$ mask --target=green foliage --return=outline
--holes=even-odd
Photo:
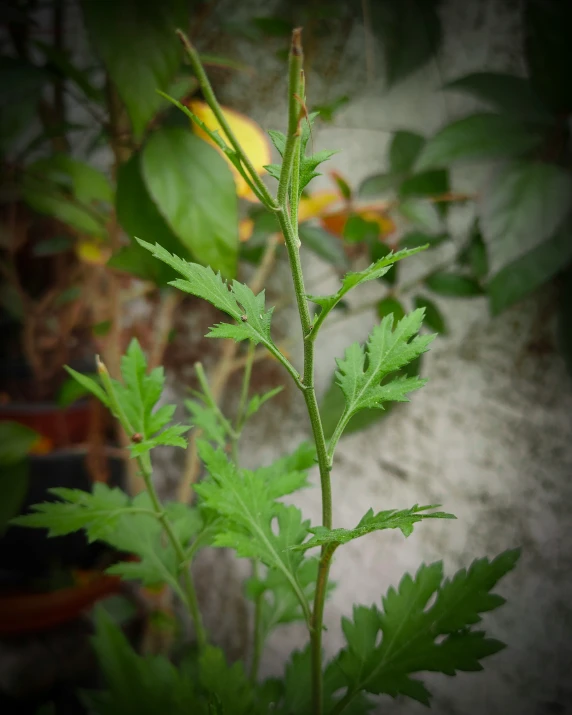
[[[371,4],[372,28],[381,37],[385,63],[385,73],[387,85],[391,86],[407,77],[427,62],[438,49],[441,38],[441,27],[434,0],[406,0],[396,3],[391,0],[381,0]]]
[[[303,248],[307,249],[336,268],[341,269],[347,268],[348,262],[342,244],[339,239],[320,227],[304,223],[299,226],[299,235]]]
[[[141,170],[147,190],[172,231],[194,257],[196,261],[209,265],[215,270],[219,270],[228,278],[236,275],[238,247],[237,210],[236,187],[229,169],[224,161],[213,148],[187,130],[172,128],[156,131],[144,145],[141,160]],[[161,236],[153,236],[153,240],[159,240]]]
[[[500,73],[488,72],[478,72],[458,78],[444,85],[444,89],[468,94],[489,104],[496,110],[520,120],[524,118],[532,122],[545,123],[553,123],[553,116],[536,94],[528,79]]]
[[[544,163],[523,161],[505,164],[492,178],[482,201],[480,224],[490,263],[490,281],[488,287],[492,310],[496,314],[542,284],[566,266],[571,258],[570,196],[572,192],[572,178],[569,172],[557,166]]]
[[[429,276],[425,282],[426,287],[438,295],[449,297],[471,297],[479,295],[483,292],[479,283],[471,277],[451,272],[441,272],[439,271]]]
[[[110,409],[132,439],[130,449],[132,457],[141,457],[158,445],[186,447],[186,440],[181,436],[190,428],[185,425],[173,425],[166,427],[173,417],[176,405],[164,405],[153,411],[161,395],[165,379],[163,367],[156,367],[147,375],[147,362],[137,340],[133,339],[121,361],[121,369],[123,383],[109,377],[104,369],[102,377],[104,389],[91,378],[68,367],[67,371],[81,384]],[[133,441],[134,434],[138,437]]]
[[[311,135],[311,128],[318,113],[314,112],[301,121],[300,158],[299,187],[299,195],[296,197],[292,197],[292,200],[299,200],[303,192],[312,179],[321,175],[315,171],[319,165],[327,160],[336,153],[336,151],[324,150],[311,155],[306,155],[307,146]],[[283,133],[274,130],[270,130],[269,135],[275,147],[281,156],[283,157],[286,145],[286,137]],[[265,167],[270,175],[279,180],[281,169],[281,164],[272,164]]]
[[[98,612],[94,642],[108,689],[84,695],[89,709],[102,715],[167,713],[209,715],[299,715],[307,713],[362,715],[374,709],[369,694],[406,695],[428,705],[430,693],[414,675],[429,670],[448,674],[481,669],[481,660],[503,646],[473,628],[483,614],[504,603],[491,589],[516,563],[518,552],[506,552],[491,562],[484,558],[445,581],[441,564],[422,565],[414,579],[407,575],[383,600],[383,608],[355,606],[352,620],[342,619],[347,646],[323,669],[321,642],[332,555],[339,546],[374,531],[398,529],[407,537],[425,519],[455,519],[433,505],[366,513],[354,529],[333,528],[330,475],[336,446],[344,431],[370,424],[394,402],[402,402],[426,381],[418,377],[421,358],[435,336],[419,333],[423,325],[445,333],[445,323],[435,303],[421,294],[414,298],[417,309],[406,315],[398,283],[370,305],[382,317],[364,345],[352,344],[337,362],[334,391],[329,390],[320,413],[315,398],[314,343],[325,319],[353,287],[375,280],[389,281],[388,270],[400,260],[447,239],[443,224],[450,174],[441,167],[458,160],[525,153],[539,141],[535,132],[503,115],[479,115],[446,128],[431,140],[403,130],[394,136],[390,152],[391,189],[396,189],[400,213],[419,229],[401,238],[410,247],[395,253],[378,239],[378,228],[356,214],[348,223],[345,240],[361,243],[373,261],[365,270],[345,273],[338,291],[328,296],[306,296],[294,218],[301,193],[332,151],[305,156],[313,118],[301,120],[303,92],[296,32],[290,62],[290,137],[270,131],[272,142],[286,159],[290,182],[275,199],[250,171],[244,150],[233,140],[231,148],[218,133],[207,131],[257,194],[264,208],[255,211],[255,235],[275,231],[277,219],[287,244],[304,341],[304,366],[299,372],[275,346],[270,331],[273,308],[266,309],[264,290],[256,295],[246,284],[222,279],[235,274],[238,253],[236,199],[232,177],[216,152],[179,126],[156,129],[120,171],[116,205],[120,225],[138,240],[113,258],[113,265],[206,300],[234,321],[213,326],[207,336],[250,341],[239,406],[234,421],[223,415],[200,362],[195,367],[201,390],[186,402],[190,425],[171,425],[175,405],[158,405],[164,385],[163,368],[149,370],[143,351],[134,339],[121,362],[121,380],[113,378],[98,359],[98,378],[68,370],[83,391],[92,394],[111,410],[131,440],[130,450],[142,474],[146,490],[134,497],[97,482],[91,492],[62,488],[51,490],[58,500],[34,506],[12,523],[48,530],[50,537],[84,530],[89,541],[104,541],[126,557],[108,568],[108,573],[149,586],[167,584],[177,595],[193,619],[197,648],[174,665],[163,657],[137,655],[107,615]],[[141,81],[161,86],[173,79],[179,56],[174,50],[157,66],[166,26],[184,6],[175,0],[145,11],[124,34],[127,43],[139,31],[133,46],[113,49],[133,0],[117,0],[108,30],[94,0],[83,0],[90,32],[126,105],[138,140],[159,106],[144,92],[136,97]],[[205,545],[230,549],[251,561],[253,572],[245,588],[254,605],[253,656],[249,678],[240,662],[229,668],[221,651],[208,644],[190,566],[195,553]],[[267,466],[244,470],[237,462],[243,424],[281,389],[249,396],[255,344],[260,344],[282,363],[305,398],[314,439]],[[433,1],[408,0],[398,6],[385,0],[371,6],[373,25],[389,33],[384,47],[389,83],[412,72],[435,50],[441,30]],[[161,503],[152,479],[151,450],[160,445],[187,446],[182,434],[192,427],[204,437],[194,441],[206,475],[193,488],[198,504]],[[105,227],[105,204],[114,200],[106,184],[80,164],[48,161],[42,169],[69,205]],[[458,260],[462,272],[438,270],[425,279],[426,286],[438,294],[481,295],[491,256],[486,227],[481,238],[476,226]],[[267,638],[276,627],[301,620],[308,629],[310,645],[292,655],[282,679],[258,683],[257,670]],[[281,500],[309,486],[309,471],[317,462],[322,493],[322,524],[312,527],[298,508]],[[302,242],[337,268],[347,264],[342,244],[312,228],[300,231]],[[196,50],[187,44],[188,57],[209,107],[220,117],[220,109],[203,74]],[[130,51],[156,39],[131,87],[125,87]],[[489,145],[476,151],[470,132],[487,134]],[[160,93],[205,130],[204,125],[179,101]],[[299,145],[293,129],[301,123],[301,161],[290,149]],[[274,18],[265,18],[258,31],[273,34]],[[312,322],[307,299],[321,308]],[[340,191],[349,200],[352,190],[340,179]],[[282,167],[272,164],[267,171],[278,179]],[[321,546],[319,557],[308,557],[307,550]],[[198,262],[178,256],[183,250]],[[554,181],[557,195],[565,185]],[[260,260],[255,247],[251,260]]]
[[[137,0],[118,0],[111,5],[104,5],[97,0],[82,0],[84,18],[90,38],[127,109],[136,141],[141,139],[149,122],[163,102],[155,90],[167,89],[181,63],[181,47],[173,38],[174,28],[186,26],[188,20],[186,3],[182,0],[166,0],[160,3],[151,3],[144,6]]]
[[[309,540],[298,546],[293,547],[293,550],[305,550],[319,546],[325,546],[329,548],[334,548],[372,532],[389,529],[399,529],[406,538],[412,534],[414,523],[433,518],[456,519],[453,515],[443,512],[422,513],[436,508],[441,505],[433,505],[421,506],[415,505],[409,509],[400,511],[394,510],[383,511],[376,514],[370,508],[354,529],[331,529],[321,526],[308,529],[314,536]]]
[[[439,334],[446,335],[448,331],[444,317],[436,304],[431,300],[425,296],[418,295],[414,297],[414,304],[417,309],[424,309],[424,315],[423,322],[429,329],[434,331]]]
[[[39,159],[28,166],[22,180],[22,192],[24,200],[36,211],[53,217],[69,225],[81,233],[103,239],[107,237],[106,220],[106,205],[113,202],[113,192],[107,179],[103,174],[92,167],[65,154],[55,154],[49,158]]]
[[[27,457],[33,444],[38,440],[39,436],[36,432],[16,422],[0,422],[0,536],[4,533],[10,519],[19,512],[27,494],[29,482]]]
[[[146,240],[156,240],[167,250],[174,252],[189,260],[192,254],[177,237],[161,214],[159,209],[150,196],[142,171],[140,153],[136,153],[119,168],[117,179],[116,202],[117,218],[125,232],[131,238],[136,236]],[[162,262],[154,260],[145,249],[133,239],[130,245],[122,248],[112,256],[107,265],[113,268],[124,271],[162,286],[175,278],[176,274]]]
[[[321,297],[308,295],[308,299],[320,306],[322,309],[318,319],[320,325],[327,315],[348,292],[352,289],[363,283],[383,277],[390,269],[392,265],[406,257],[413,255],[419,252],[422,247],[410,250],[403,250],[396,253],[389,253],[362,271],[356,272],[348,272],[342,280],[342,284],[339,290],[333,295]]]
[[[443,579],[443,570],[441,562],[421,567],[414,578],[408,575],[403,577],[398,590],[391,588],[383,601],[383,611],[376,608],[354,607],[353,620],[343,618],[342,627],[348,644],[335,661],[344,677],[347,690],[342,702],[349,702],[363,689],[374,694],[405,695],[429,706],[430,695],[424,684],[411,676],[426,671],[455,675],[459,671],[477,671],[482,669],[481,660],[501,650],[505,646],[497,640],[487,638],[483,632],[472,630],[473,626],[481,621],[480,614],[498,608],[505,601],[500,596],[490,593],[500,578],[514,567],[519,555],[518,551],[506,551],[490,563],[487,559],[476,560],[468,570],[462,569],[451,580]],[[376,645],[380,632],[382,636],[381,644]]]
[[[461,162],[497,159],[520,156],[539,146],[543,138],[542,132],[535,129],[526,127],[519,121],[504,115],[482,113],[473,115],[454,122],[429,139],[420,154],[416,166],[417,170],[446,167]]]
[[[346,350],[344,358],[337,361],[338,370],[336,374],[337,382],[345,396],[346,404],[345,410],[340,422],[341,427],[359,410],[367,408],[383,408],[384,403],[390,401],[407,401],[407,394],[423,386],[425,381],[418,378],[397,377],[391,381],[380,384],[387,376],[403,367],[428,349],[434,335],[413,336],[419,331],[424,317],[424,312],[421,308],[406,316],[394,326],[393,314],[388,315],[372,331],[365,347],[355,343]]]

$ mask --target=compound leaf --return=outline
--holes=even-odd
[[[422,513],[438,507],[440,505],[431,505],[423,506],[415,505],[409,509],[400,511],[396,510],[384,511],[374,514],[372,508],[367,512],[354,529],[329,529],[322,526],[310,528],[309,532],[315,535],[308,541],[292,548],[296,550],[304,550],[318,546],[326,545],[335,548],[340,545],[375,531],[390,529],[399,529],[406,538],[411,534],[415,523],[431,518],[450,519],[455,519],[454,515],[443,512]]]

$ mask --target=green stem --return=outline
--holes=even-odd
[[[302,388],[311,424],[318,457],[322,498],[322,524],[327,528],[332,528],[332,502],[330,476],[330,467],[325,439],[314,387],[314,340],[312,334],[312,323],[307,301],[296,230],[292,224],[291,215],[297,217],[297,212],[289,213],[286,205],[289,185],[296,186],[300,177],[294,178],[292,172],[300,142],[299,131],[299,111],[298,104],[301,88],[301,72],[303,59],[300,38],[300,29],[293,31],[289,70],[289,103],[288,132],[278,190],[278,199],[280,210],[277,215],[284,237],[291,271],[303,335],[304,355],[303,383]],[[310,630],[312,658],[312,686],[314,715],[322,715],[323,705],[322,641],[323,615],[331,553],[323,549],[318,576]],[[294,203],[298,197],[291,196]]]
[[[301,88],[301,73],[303,62],[303,56],[301,42],[301,27],[293,30],[291,47],[289,57],[288,113],[288,128],[277,194],[278,205],[284,208],[286,205],[294,161],[296,153],[296,145],[300,138],[299,123],[300,110],[298,104]]]
[[[235,441],[238,439],[238,435],[228,420],[224,417],[213,396],[203,367],[200,362],[196,362],[195,365],[196,374],[208,405],[216,415],[225,430],[231,439],[231,440]]]
[[[209,80],[204,69],[197,51],[183,31],[179,29],[176,32],[187,54],[205,100],[208,105],[213,112],[233,148],[249,173],[252,180],[265,203],[270,210],[277,210],[276,202],[260,178],[255,168],[241,146],[229,125],[215,95]]]
[[[250,678],[253,683],[256,683],[262,653],[263,645],[262,618],[263,593],[261,592],[256,596],[255,603],[254,625],[253,642],[253,655],[250,672]],[[253,579],[258,579],[258,565],[256,560],[252,560],[252,564],[253,570],[252,575]]]
[[[154,511],[175,551],[178,560],[182,568],[185,601],[194,624],[199,649],[203,650],[207,644],[207,639],[201,616],[196,593],[187,558],[183,548],[174,530],[170,521],[164,511],[152,480],[152,472],[145,460],[139,458],[138,462]]]
[[[313,687],[312,692],[313,710],[316,715],[321,714],[323,709],[322,648],[323,614],[327,588],[329,571],[332,557],[337,545],[323,546],[319,566],[316,586],[312,619],[311,642],[311,656],[312,678]]]
[[[239,437],[246,420],[246,413],[248,396],[256,347],[253,341],[249,341],[246,361],[243,374],[243,378],[240,398],[235,425],[235,431]]]

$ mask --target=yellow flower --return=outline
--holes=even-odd
[[[223,113],[230,127],[259,175],[266,173],[264,166],[271,163],[271,151],[269,142],[261,127],[248,117],[232,109],[223,108]],[[208,134],[193,122],[192,127],[195,134],[210,144],[225,158],[234,177],[239,197],[255,202],[258,200],[244,179]],[[212,111],[205,102],[198,100],[191,100],[188,104],[189,109],[212,131],[218,131],[222,138],[228,142],[228,138]]]

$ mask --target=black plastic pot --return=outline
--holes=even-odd
[[[104,544],[89,544],[82,531],[65,536],[48,538],[45,530],[10,526],[0,540],[0,589],[25,588],[43,579],[47,579],[57,570],[94,568],[107,549]],[[91,484],[86,462],[86,454],[68,451],[59,451],[43,456],[29,457],[29,488],[21,513],[27,513],[32,504],[57,500],[48,490],[54,487],[66,487],[91,491]],[[124,486],[124,462],[119,459],[109,459],[110,486]]]

